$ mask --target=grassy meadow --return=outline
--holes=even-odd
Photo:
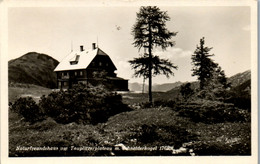
[[[34,98],[34,100],[38,102],[41,96],[43,95],[47,95],[53,91],[50,89],[35,85],[31,84],[17,84],[11,83],[13,84],[9,84],[8,93],[9,102],[13,102],[20,97],[24,97],[29,96]]]
[[[94,125],[90,124],[78,124],[74,123],[64,124],[58,123],[50,117],[40,122],[32,123],[26,122],[21,116],[14,112],[9,110],[9,156],[13,157],[24,156],[121,156],[119,155],[127,156],[131,155],[144,156],[153,156],[161,155],[165,156],[180,155],[251,155],[251,122],[226,122],[210,124],[199,122],[194,122],[189,118],[180,115],[178,110],[173,107],[165,107],[161,106],[155,107],[142,107],[136,104],[146,103],[147,98],[147,94],[137,93],[123,93],[123,102],[129,105],[133,110],[117,114],[111,117],[105,122]],[[33,97],[37,102],[42,95],[47,95],[51,93],[51,89],[44,88],[30,85],[26,86],[23,85],[19,86],[9,86],[9,101],[12,102],[19,97],[28,95]],[[121,151],[122,148],[114,150],[116,144],[122,144],[129,149],[126,151]],[[154,98],[159,99],[161,95],[166,95],[163,93],[154,93]],[[52,148],[44,151],[38,149],[39,148]],[[144,150],[144,148],[156,148],[154,149]]]

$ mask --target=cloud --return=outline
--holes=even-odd
[[[176,48],[174,47],[172,48],[168,48],[166,51],[158,50],[155,49],[154,54],[160,56],[162,58],[166,58],[172,60],[176,60],[189,57],[190,58],[192,54],[192,52],[188,50],[184,50],[180,48]]]
[[[115,63],[117,68],[117,72],[118,76],[123,78],[130,79],[132,76],[134,72],[131,68],[130,64],[126,61],[120,60],[122,61],[117,61],[119,62]]]
[[[125,61],[120,61],[118,62],[119,66],[120,67],[126,69],[130,69],[131,68],[129,62]]]

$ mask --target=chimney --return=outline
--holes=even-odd
[[[84,51],[83,45],[80,46],[80,51]]]
[[[96,43],[92,43],[92,50],[95,50],[96,48]]]

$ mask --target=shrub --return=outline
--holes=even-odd
[[[39,105],[45,112],[49,116],[59,123],[69,123],[73,122],[87,124],[85,123],[89,123],[96,124],[100,122],[104,122],[111,116],[117,114],[121,112],[130,110],[127,105],[123,104],[121,95],[115,94],[117,93],[110,92],[101,87],[87,87],[83,84],[79,84],[73,88],[66,91],[53,92],[46,97],[46,96],[41,97]]]
[[[140,145],[142,145],[157,146],[155,145],[164,146],[162,145],[174,146],[174,148],[179,148],[183,145],[181,144],[198,138],[196,135],[189,132],[184,128],[177,125],[170,125],[172,126],[166,125],[160,125],[150,124],[152,125],[143,124],[138,130],[135,135],[134,137],[136,138]]]
[[[251,90],[249,89],[248,88],[243,90],[243,88],[240,90],[236,88],[234,89],[235,88],[231,89],[228,93],[228,97],[229,96],[225,101],[225,102],[232,103],[237,107],[243,109],[248,109],[246,110],[251,111]]]
[[[148,143],[156,141],[158,139],[158,135],[156,131],[157,127],[156,126],[152,124],[153,125],[147,125],[145,124],[141,126],[141,131],[140,129],[139,135],[138,137],[141,142],[144,143]]]
[[[187,99],[194,94],[194,91],[191,87],[191,83],[188,83],[181,85],[180,89],[181,87],[180,92],[181,94],[184,99]]]
[[[142,108],[149,108],[153,107],[153,103],[149,102],[143,102],[141,105]]]
[[[33,99],[32,97],[22,97],[18,99],[12,104],[13,103],[8,104],[10,105],[10,109],[15,112],[24,117],[25,121],[31,122],[32,123],[36,123],[34,122],[40,121],[44,119],[44,116],[42,112],[39,107]]]
[[[179,115],[191,118],[192,121],[197,122],[211,123],[230,122],[245,122],[250,121],[250,114],[248,111],[236,108],[233,104],[220,102],[219,101],[201,100],[198,100],[189,102],[185,103],[182,103],[177,105],[177,110],[179,110]]]
[[[28,129],[35,130],[43,132],[43,131],[45,132],[49,130],[51,130],[58,126],[58,125],[53,119],[48,117],[49,118],[47,118],[41,122],[37,122],[29,127],[28,128]]]
[[[144,108],[159,107],[169,107],[173,108],[175,105],[177,103],[173,100],[162,100],[158,99],[160,100],[155,100],[153,103],[147,102],[141,104],[141,107]]]
[[[174,107],[176,103],[174,100],[157,100],[155,101],[154,102],[154,107],[161,107],[159,106],[164,107]]]
[[[188,147],[187,145],[188,148],[193,149],[196,154],[197,155],[201,156],[210,155],[251,155],[251,144],[250,139],[248,140],[239,140],[233,143],[228,143],[221,141],[210,141],[212,142],[206,141],[199,141],[191,143]],[[228,139],[226,140],[230,140],[232,139]],[[233,140],[235,140],[234,138]]]

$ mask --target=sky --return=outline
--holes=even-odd
[[[128,79],[130,83],[137,82],[142,83],[143,78],[133,78],[134,71],[128,62],[143,52],[142,48],[139,53],[137,48],[133,46],[133,38],[131,30],[136,21],[136,14],[139,10],[140,6],[94,6],[90,7],[12,7],[8,9],[8,60],[17,58],[29,52],[35,52],[47,54],[57,60],[60,61],[73,50],[79,50],[81,44],[86,49],[90,49],[93,43],[98,43],[99,48],[108,54],[117,68],[117,76]],[[228,77],[250,69],[251,39],[250,7],[244,6],[162,6],[158,6],[162,11],[166,11],[172,20],[167,22],[167,29],[179,33],[171,39],[176,43],[174,47],[169,47],[164,51],[158,48],[154,50],[153,54],[158,55],[162,58],[168,59],[178,66],[178,70],[174,70],[174,76],[167,78],[161,75],[153,78],[153,84],[171,83],[179,81],[183,82],[190,81],[195,81],[197,77],[191,77],[192,71],[191,56],[195,50],[201,38],[205,36],[205,46],[213,47],[210,53],[215,55],[212,59],[222,67]]]

